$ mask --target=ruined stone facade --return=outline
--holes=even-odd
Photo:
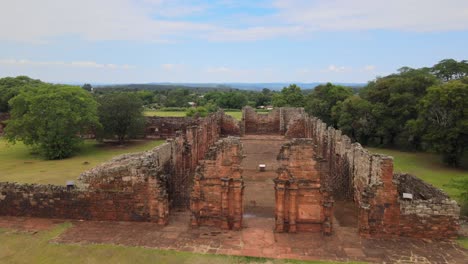
[[[163,139],[175,137],[177,131],[184,131],[187,127],[192,126],[197,124],[197,119],[190,117],[160,117],[155,116],[151,117],[146,117],[145,137],[148,138],[160,139],[161,138]]]
[[[398,185],[394,175],[392,158],[384,155],[373,154],[366,150],[358,143],[352,143],[349,137],[342,135],[341,131],[328,126],[320,120],[303,113],[292,118],[288,125],[286,136],[291,138],[300,137],[312,139],[318,156],[322,158],[328,175],[325,180],[330,187],[332,196],[336,199],[342,199],[354,201],[359,210],[358,227],[361,235],[369,237],[378,237],[399,235],[417,237],[440,238],[452,237],[459,227],[458,221],[459,215],[458,206],[454,200],[445,201],[453,206],[454,213],[448,218],[442,210],[433,210],[427,215],[408,214],[401,196],[398,191]],[[422,228],[414,223],[430,223]],[[450,224],[450,232],[442,225]],[[423,203],[434,204],[434,201],[427,201]],[[431,232],[424,231],[431,228]]]
[[[274,180],[276,196],[275,221],[276,222],[275,229],[278,232],[301,232],[305,231],[320,232],[330,235],[332,231],[332,213],[333,201],[327,187],[323,183],[322,177],[325,179],[327,171],[323,171],[321,159],[316,155],[312,140],[308,139],[295,139],[288,143],[283,145],[279,154],[278,159],[281,164],[278,170],[278,177]]]
[[[239,138],[233,138],[229,137],[220,140],[211,147],[204,160],[200,161],[195,174],[194,183],[191,195],[192,226],[198,226],[202,225],[217,226],[226,229],[231,229],[238,230],[242,228],[243,206],[243,188],[242,169],[240,165],[242,158],[242,147]]]
[[[294,108],[286,107],[276,108],[271,111],[267,113],[258,113],[251,107],[248,106],[243,108],[243,113],[241,123],[241,134],[278,134],[285,135],[289,121],[304,112],[303,108]]]
[[[458,230],[459,208],[455,201],[433,187],[411,176],[394,174],[392,158],[384,155],[372,154],[357,143],[352,143],[350,138],[316,118],[310,117],[300,108],[278,108],[267,114],[258,114],[251,108],[245,107],[241,123],[219,111],[205,118],[189,119],[154,119],[152,126],[162,133],[154,137],[170,137],[166,143],[150,151],[118,157],[82,174],[75,189],[69,190],[61,186],[0,183],[0,215],[32,216],[98,220],[150,221],[162,224],[168,224],[170,211],[176,209],[191,210],[193,226],[208,225],[231,229],[242,228],[243,206],[243,188],[242,169],[239,164],[242,157],[242,147],[238,138],[222,138],[228,135],[262,134],[282,135],[292,140],[279,150],[278,161],[280,166],[275,183],[276,198],[275,215],[275,229],[279,232],[321,232],[325,234],[333,234],[333,200],[353,201],[358,209],[358,232],[366,237],[406,236],[424,238],[453,238]],[[403,199],[403,193],[413,194],[413,200]],[[158,130],[164,126],[168,130]]]

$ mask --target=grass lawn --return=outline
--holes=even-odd
[[[69,159],[48,161],[30,153],[30,149],[20,142],[13,145],[0,138],[0,181],[5,181],[27,183],[55,184],[64,185],[67,180],[75,180],[81,173],[98,165],[120,154],[148,150],[163,143],[163,140],[153,141],[137,141],[125,146],[121,146],[105,144],[100,144],[93,140],[86,140],[79,152],[74,156]]]
[[[318,263],[337,263],[335,262],[310,262],[279,260],[272,260],[260,258],[243,257],[192,253],[164,250],[152,249],[140,247],[132,247],[104,244],[93,244],[89,245],[71,244],[58,244],[49,241],[58,236],[67,229],[71,227],[70,223],[56,225],[53,229],[34,233],[29,233],[17,231],[9,229],[0,229],[0,263],[86,263],[90,264],[95,263],[193,263],[214,263],[218,264],[231,263]]]
[[[184,117],[186,116],[186,112],[184,111],[165,111],[149,110],[145,110],[144,113],[145,116],[151,116],[170,117]]]
[[[182,111],[165,111],[149,110],[145,110],[144,115],[147,116],[151,116],[170,117],[184,117],[186,116],[186,112]],[[242,112],[240,110],[238,111],[234,111],[224,112],[227,114],[232,116],[238,120],[241,120],[242,116]]]
[[[453,198],[458,199],[456,196],[460,193],[457,189],[447,186],[453,178],[454,179],[468,178],[468,170],[460,169],[456,169],[448,167],[442,163],[440,156],[432,153],[416,152],[407,152],[396,150],[377,148],[367,148],[372,151],[372,152],[386,154],[394,157],[394,168],[395,172],[406,172],[412,174],[437,187],[443,190]]]

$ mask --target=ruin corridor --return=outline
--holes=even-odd
[[[251,227],[274,227],[275,209],[275,188],[273,180],[277,177],[277,170],[279,165],[277,160],[277,156],[282,145],[288,141],[283,136],[277,135],[245,135],[241,140],[243,147],[243,152],[244,158],[241,164],[243,168],[243,176],[245,188],[244,191],[244,213],[243,218],[244,226]],[[265,171],[259,171],[259,164],[266,164]]]

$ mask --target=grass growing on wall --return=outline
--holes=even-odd
[[[55,184],[64,185],[67,180],[74,180],[83,172],[96,166],[101,163],[121,154],[148,150],[163,143],[163,140],[153,141],[135,141],[123,146],[104,144],[100,144],[94,140],[86,140],[78,153],[73,157],[62,160],[46,160],[36,155],[30,154],[30,149],[20,142],[13,145],[8,143],[6,140],[0,138],[0,181],[5,181],[27,183]]]
[[[50,230],[40,231],[36,233],[29,233],[17,231],[9,229],[0,229],[0,263],[55,263],[59,264],[66,263],[86,263],[90,264],[99,263],[130,263],[134,264],[141,263],[205,263],[209,264],[252,263],[270,263],[274,264],[291,263],[337,263],[335,262],[321,262],[317,261],[311,262],[280,260],[273,260],[261,258],[257,258],[193,253],[154,249],[139,247],[132,247],[104,244],[92,244],[88,245],[72,244],[57,244],[50,241],[71,227],[71,223],[65,223],[56,226]]]

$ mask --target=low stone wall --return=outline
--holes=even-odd
[[[170,171],[171,161],[171,145],[167,143],[150,151],[117,157],[81,175],[75,189],[69,190],[64,186],[8,183],[0,183],[0,215],[28,216],[96,220],[131,221],[150,221],[165,225],[168,220],[168,195],[166,187],[166,180]]]
[[[320,158],[316,156],[313,141],[309,139],[295,139],[290,142],[282,146],[278,159],[281,163],[278,171],[278,177],[274,180],[275,184],[276,201],[275,216],[275,232],[295,232],[299,231],[318,232],[328,235],[332,234],[332,213],[333,201],[327,187],[323,183],[323,178],[327,176],[327,169]]]
[[[174,138],[177,131],[184,131],[187,127],[195,125],[200,121],[195,118],[189,117],[159,117],[153,116],[155,117],[146,117],[145,138],[164,138],[162,139],[170,138]]]
[[[192,226],[198,226],[203,225],[220,227],[224,229],[231,229],[238,230],[242,228],[243,206],[243,193],[244,185],[242,177],[242,169],[240,165],[242,158],[242,146],[239,138],[229,137],[220,140],[213,145],[206,155],[205,159],[200,161],[195,174],[194,184],[191,195]]]
[[[401,235],[415,237],[436,239],[447,238],[456,238],[459,227],[459,222],[460,208],[455,200],[450,199],[445,193],[438,189],[409,174],[395,174],[395,180],[398,185],[399,200],[401,213],[400,220],[400,229]],[[412,198],[403,198],[403,193],[411,194]]]
[[[178,132],[176,137],[149,151],[139,153],[122,155],[84,173],[78,179],[76,188],[68,191],[65,186],[0,183],[0,215],[29,216],[78,219],[101,220],[153,221],[162,224],[166,224],[168,220],[169,208],[181,206],[188,208],[195,169],[198,163],[209,149],[219,138],[224,113],[218,112],[199,120],[195,126],[187,126],[184,131]]]
[[[340,200],[353,200],[359,209],[358,223],[359,231],[363,236],[379,237],[399,235],[417,237],[423,237],[427,235],[426,231],[432,228],[434,237],[445,238],[453,238],[453,230],[458,229],[458,225],[453,218],[435,214],[429,219],[415,218],[414,214],[408,214],[405,207],[401,207],[402,202],[399,195],[393,173],[393,159],[388,156],[370,153],[358,143],[352,143],[349,137],[342,135],[341,131],[328,126],[320,120],[302,113],[300,117],[296,115],[288,124],[286,136],[292,138],[298,137],[311,138],[315,146],[317,156],[322,159],[328,171],[328,176],[325,180],[327,186],[330,186],[333,197]],[[436,208],[441,205],[436,202],[427,200],[423,203],[435,204]],[[418,228],[418,221],[424,226]],[[448,224],[452,226],[448,229],[444,226]]]

